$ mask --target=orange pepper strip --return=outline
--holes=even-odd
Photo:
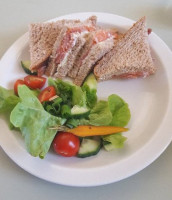
[[[128,131],[128,128],[119,127],[113,126],[88,126],[83,125],[79,126],[75,128],[71,129],[67,129],[67,132],[73,133],[74,135],[82,137],[93,136],[103,135],[107,135],[111,134],[116,133],[127,131]]]

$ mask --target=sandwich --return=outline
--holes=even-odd
[[[61,29],[61,30],[54,44],[52,49],[52,53],[49,58],[48,66],[46,69],[45,74],[48,76],[52,76],[58,78],[62,78],[66,76],[73,66],[76,57],[85,43],[88,34],[93,31],[96,30],[96,23],[97,17],[93,16],[84,21],[85,22],[75,23],[65,24]]]
[[[156,72],[156,68],[153,62],[152,55],[151,57],[151,52],[148,39],[148,32],[146,26],[146,19],[147,18],[143,17],[132,26],[115,44],[112,50],[107,53],[95,66],[94,69],[94,73],[97,79],[100,80],[105,80],[113,78],[129,78],[146,77],[155,73]]]
[[[29,40],[30,56],[31,64],[30,68],[32,71],[36,71],[47,63],[49,56],[51,55],[53,46],[62,28],[65,24],[76,24],[81,22],[78,20],[59,20],[61,21],[42,23],[33,23],[29,25]]]
[[[117,35],[113,33],[108,30],[104,30],[100,28],[93,32],[92,32],[88,35],[87,40],[85,44],[76,58],[75,61],[74,65],[70,72],[69,71],[68,76],[74,78],[74,82],[75,84],[81,86],[87,76],[93,69],[93,68],[97,61],[101,59],[105,54],[111,50],[114,45],[114,37],[115,39]]]

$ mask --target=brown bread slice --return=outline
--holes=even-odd
[[[69,71],[70,71],[74,64],[75,60],[75,59],[77,56],[79,52],[83,46],[85,42],[85,38],[83,36],[79,36],[81,37],[78,37],[75,45],[68,53],[68,55],[64,61],[61,61],[63,62],[59,64],[54,75],[54,77],[59,78],[65,77]]]
[[[91,49],[93,45],[94,35],[96,31],[103,30],[101,29],[103,28],[97,28],[95,32],[91,32],[86,39],[86,41],[83,47],[76,58],[75,62],[72,69],[69,71],[68,76],[72,78],[76,78],[77,75],[82,64],[82,63],[90,49]],[[118,29],[111,28],[109,29],[103,29],[104,30],[105,30],[114,37],[114,42],[115,42],[117,38],[121,37],[121,34],[116,30]],[[96,57],[95,58],[96,60]]]
[[[76,78],[77,75],[81,65],[81,63],[83,59],[84,56],[85,58],[85,54],[87,54],[91,48],[93,43],[93,35],[89,33],[85,39],[86,40],[84,45],[83,46],[83,47],[78,54],[75,59],[72,69],[68,72],[68,76],[72,78]]]
[[[45,74],[48,76],[53,76],[55,74],[57,66],[55,61],[56,57],[56,53],[57,49],[61,42],[63,38],[65,33],[66,33],[67,29],[67,27],[65,26],[63,26],[57,38],[56,39],[55,43],[53,45],[51,55],[50,54],[48,65],[46,69]]]
[[[63,59],[61,63],[56,63],[57,50],[61,44],[62,41],[68,29],[77,27],[86,26],[94,27],[95,30],[96,26],[97,16],[92,16],[83,22],[72,24],[66,24],[61,31],[56,41],[53,46],[52,55],[51,53],[50,59],[48,63],[48,66],[45,73],[48,76],[52,76],[60,78],[65,77],[69,71],[70,71],[73,66],[75,59],[78,54],[80,50],[83,46],[86,40],[85,41],[85,36],[89,33],[87,32],[82,34],[78,34],[78,36],[76,36],[76,42],[74,46],[73,45],[64,60]]]
[[[114,45],[114,39],[113,37],[98,43],[92,46],[92,47],[89,51],[88,55],[86,57],[82,62],[82,64],[79,68],[79,70],[76,77],[75,76],[74,82],[75,84],[81,86],[85,79],[88,75],[93,69],[93,68],[97,61],[101,59],[104,55],[112,49]]]
[[[39,23],[33,23],[29,25],[29,40],[30,56],[31,64],[30,68],[31,70],[35,70],[40,67],[46,62],[50,55],[51,55],[53,46],[62,28],[65,24],[69,24],[80,23],[80,21],[78,20],[60,20],[55,22]]]
[[[126,33],[126,34],[116,42],[114,48],[101,59],[97,64],[94,69],[94,73],[98,80],[105,80],[110,79],[114,77],[128,78],[145,77],[155,73],[156,69],[153,62],[152,58],[149,44],[148,39],[148,34],[146,26],[146,19],[147,18],[143,17],[132,26]]]

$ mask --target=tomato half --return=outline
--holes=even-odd
[[[54,150],[56,153],[66,157],[71,157],[76,155],[79,149],[80,143],[80,142],[79,138],[71,133],[65,132],[61,132],[57,134],[53,141],[53,146]]]
[[[52,97],[56,95],[56,91],[54,87],[55,86],[49,86],[47,87],[43,90],[41,91],[38,97],[38,99],[39,99],[41,103],[45,101],[47,101]]]
[[[14,87],[14,91],[17,96],[18,94],[18,86],[21,85],[25,85],[25,82],[22,80],[19,79],[15,82]]]
[[[42,77],[40,77],[32,75],[29,75],[25,77],[24,80],[25,84],[32,89],[41,89],[44,85],[46,81],[46,78]]]

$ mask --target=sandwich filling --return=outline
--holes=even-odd
[[[113,78],[133,78],[144,77],[144,78],[155,73],[156,72],[156,68],[153,61],[149,44],[148,37],[148,30],[147,32],[145,17],[143,17],[132,26],[116,43],[113,49],[108,53],[98,62],[94,68],[94,73],[97,79],[101,80],[105,80]]]
[[[100,46],[102,41],[103,42],[107,40],[112,39],[113,35],[109,32],[104,30],[97,30],[99,31],[95,31],[93,35],[93,38],[91,48],[87,49],[88,50],[84,52],[80,59],[80,66],[81,66],[84,60],[88,55],[90,51],[93,46],[99,43]]]
[[[83,36],[89,32],[95,29],[93,28],[95,27],[83,26],[82,27],[78,27],[68,28],[68,29],[61,42],[61,43],[56,52],[56,56],[55,60],[56,64],[60,64],[67,56],[70,50],[74,47],[79,36]]]
[[[76,61],[76,65],[78,69],[73,69],[71,70],[75,70],[75,77],[73,76],[75,78],[74,83],[80,86],[85,79],[88,74],[92,69],[92,68],[101,57],[105,55],[113,46],[115,36],[109,31],[100,29],[95,31],[92,34],[91,43],[88,43],[89,47],[90,48],[85,47],[79,58]],[[96,56],[95,54],[96,52]]]

